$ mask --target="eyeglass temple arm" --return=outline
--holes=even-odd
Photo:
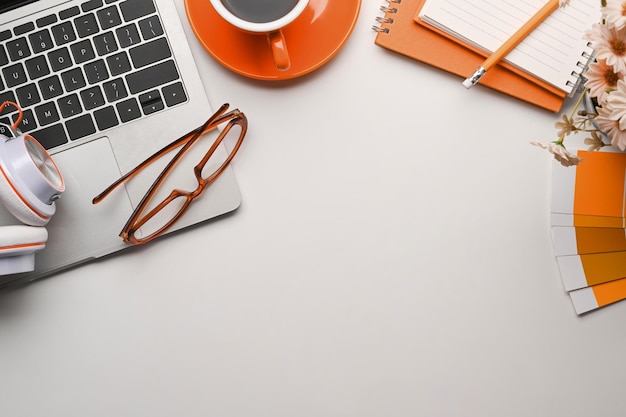
[[[130,171],[125,174],[109,186],[103,191],[95,197],[93,198],[92,203],[97,204],[101,201],[120,185],[140,172],[164,154],[165,154],[176,148],[182,144],[188,141],[190,137],[201,128],[197,128],[158,151],[149,157]]]
[[[218,111],[201,126],[187,133],[168,145],[156,152],[117,180],[99,194],[92,199],[92,204],[97,204],[101,201],[120,185],[140,172],[157,159],[193,139],[194,140],[213,129],[225,120],[239,114],[239,110],[234,110],[225,114],[221,114],[228,108],[229,104],[224,104]]]

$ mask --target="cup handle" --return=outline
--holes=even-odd
[[[272,52],[275,65],[278,70],[283,71],[289,69],[290,65],[290,60],[287,49],[284,36],[280,30],[268,33],[268,39]]]

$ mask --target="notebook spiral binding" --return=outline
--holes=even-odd
[[[571,72],[572,80],[567,81],[566,85],[572,88],[570,96],[581,93],[584,88],[584,85],[587,79],[583,74],[588,68],[590,62],[594,61],[595,55],[595,51],[591,48],[591,44],[589,42],[586,47],[590,48],[588,52],[586,51],[581,54],[583,61],[577,61],[576,66],[580,68],[580,72],[574,71]]]
[[[402,0],[385,0],[387,4],[380,7],[380,10],[385,13],[384,17],[379,16],[375,19],[378,24],[371,27],[373,30],[380,33],[388,33],[390,28],[386,26],[393,23],[393,18],[388,15],[397,13],[397,9],[393,4],[400,4]]]

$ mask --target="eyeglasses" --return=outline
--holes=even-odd
[[[202,125],[184,135],[155,153],[108,187],[93,199],[93,204],[98,204],[117,187],[132,178],[152,163],[168,153],[182,146],[152,184],[128,220],[120,234],[124,242],[131,244],[144,244],[161,235],[179,219],[188,208],[193,200],[200,196],[207,186],[213,183],[226,169],[239,149],[246,134],[248,122],[246,116],[237,109],[227,112],[229,105],[225,104]],[[184,191],[175,188],[161,201],[155,205],[153,201],[158,191],[175,167],[194,144],[206,133],[216,128],[222,123],[226,124],[198,164],[194,166],[193,171],[198,184],[194,191]],[[224,139],[236,141],[231,151],[222,156],[215,152]]]

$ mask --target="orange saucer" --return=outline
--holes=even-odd
[[[191,26],[196,36],[205,49],[219,62],[227,68],[241,75],[252,78],[266,80],[283,80],[302,76],[324,65],[338,52],[348,39],[356,23],[360,8],[361,0],[311,0],[304,12],[283,31],[290,56],[291,66],[287,71],[280,71],[275,68],[266,36],[245,33],[235,28],[220,17],[210,4],[209,0],[185,0],[187,15]]]

